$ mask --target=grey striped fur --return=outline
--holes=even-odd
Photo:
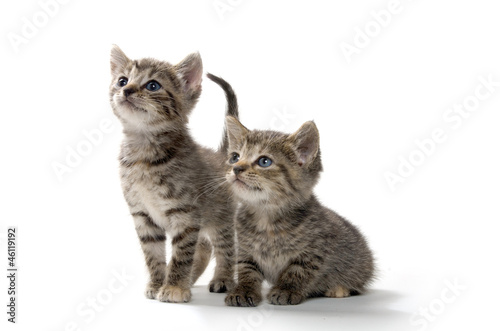
[[[316,296],[341,297],[363,292],[373,278],[374,266],[372,254],[364,238],[357,228],[345,219],[319,203],[313,192],[322,168],[319,144],[319,134],[314,122],[306,122],[294,135],[271,131],[248,130],[235,118],[229,117],[225,120],[229,139],[228,167],[226,177],[236,198],[242,203],[237,211],[236,224],[238,249],[237,264],[238,285],[226,296],[225,303],[231,306],[257,306],[262,299],[261,284],[266,279],[272,286],[267,296],[269,303],[280,305],[298,304],[307,298]],[[273,161],[269,167],[260,167],[258,161],[263,155]]]
[[[238,118],[239,116],[238,109],[238,105],[236,96],[230,84],[228,84],[225,80],[210,73],[207,73],[207,77],[216,83],[224,90],[226,98],[227,103],[226,114]],[[227,130],[225,126],[224,128],[222,142],[219,148],[219,150],[223,151],[227,151],[228,147],[228,141]]]
[[[115,115],[119,118],[123,126],[124,137],[119,158],[122,189],[132,215],[150,275],[150,280],[146,290],[146,297],[169,302],[188,302],[191,297],[190,287],[203,272],[208,264],[213,249],[217,265],[214,276],[209,285],[210,292],[224,292],[233,288],[234,282],[234,216],[235,206],[223,176],[227,151],[223,148],[217,152],[200,146],[192,139],[187,128],[188,116],[194,107],[201,93],[202,63],[199,54],[191,54],[176,65],[148,58],[132,61],[115,45],[111,52],[111,69],[110,102]],[[165,242],[168,234],[172,239],[172,260],[166,264]],[[148,90],[148,82],[154,81],[161,85],[160,89],[153,91]],[[225,91],[229,102],[235,97],[232,91]],[[228,106],[228,113],[237,116],[237,109]],[[227,146],[223,139],[221,146]]]

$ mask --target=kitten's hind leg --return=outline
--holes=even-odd
[[[342,298],[349,297],[351,294],[351,290],[339,285],[338,285],[329,289],[325,292],[325,296],[327,297],[336,298]]]
[[[276,283],[270,290],[267,296],[269,303],[276,305],[294,305],[299,304],[307,298],[307,293],[305,289],[315,282],[318,276],[320,267],[322,260],[319,256],[303,257],[298,257],[291,260],[289,265],[280,275]]]
[[[212,250],[212,246],[210,242],[207,238],[200,237],[198,241],[194,257],[193,267],[191,281],[193,286],[198,279],[202,275],[211,259]]]
[[[165,231],[154,223],[147,213],[140,211],[132,213],[134,220],[135,226],[145,258],[146,264],[150,275],[150,279],[145,292],[146,297],[150,299],[155,299],[165,279],[166,271],[166,255],[165,242],[166,238]]]
[[[216,260],[216,267],[213,279],[212,280],[209,285],[210,292],[223,293],[232,290],[234,286],[235,244],[235,238],[234,227],[232,225],[221,229],[216,229],[212,237],[212,241],[214,248],[214,253]]]

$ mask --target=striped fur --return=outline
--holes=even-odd
[[[237,244],[237,263],[238,285],[226,296],[226,304],[232,306],[257,306],[261,300],[261,283],[266,280],[273,285],[266,297],[270,303],[280,305],[298,304],[307,298],[317,296],[340,297],[363,292],[373,278],[374,266],[372,254],[363,236],[355,226],[331,210],[321,205],[313,193],[313,189],[317,182],[322,169],[319,145],[319,134],[314,122],[307,122],[295,133],[290,135],[272,131],[249,131],[234,118],[228,117],[226,122],[229,140],[229,158],[234,163],[228,163],[226,177],[234,194],[241,203],[236,216]],[[258,161],[263,155],[273,161],[269,167],[260,167]]]
[[[226,114],[238,118],[239,116],[238,109],[238,105],[236,96],[232,88],[225,80],[210,73],[207,73],[207,77],[213,81],[217,84],[224,90],[226,97],[227,105]],[[219,150],[227,152],[229,141],[228,143],[227,130],[225,126],[224,128],[222,142]]]
[[[114,112],[123,125],[124,138],[119,158],[123,192],[133,218],[150,276],[150,281],[146,290],[146,297],[169,302],[188,302],[191,297],[190,287],[205,270],[213,250],[217,264],[214,277],[209,286],[211,292],[223,292],[234,287],[234,205],[224,178],[225,149],[215,152],[200,146],[192,139],[187,128],[188,116],[195,105],[201,93],[202,65],[199,54],[192,54],[176,65],[152,59],[130,60],[116,45],[111,51],[111,65],[112,81],[110,87],[110,102]],[[165,246],[167,235],[172,239],[172,258],[167,266]],[[154,92],[147,89],[148,83],[154,81],[162,86]],[[227,112],[237,115],[237,111],[229,107]]]

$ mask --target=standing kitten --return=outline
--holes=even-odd
[[[225,298],[226,304],[232,306],[257,306],[261,300],[261,285],[264,279],[273,285],[267,297],[270,303],[279,305],[298,304],[307,298],[316,296],[343,297],[362,292],[373,277],[374,265],[372,254],[365,240],[356,227],[334,212],[320,204],[312,191],[322,170],[319,146],[319,133],[314,122],[306,122],[298,131],[291,135],[272,131],[249,131],[236,118],[228,116],[226,120],[229,139],[229,170],[225,175],[234,194],[241,203],[236,216],[236,223],[238,250],[237,264],[238,284]]]
[[[188,116],[195,105],[201,93],[202,63],[199,54],[191,54],[176,65],[148,58],[132,61],[115,45],[111,52],[111,66],[112,80],[110,88],[110,101],[114,112],[123,125],[124,140],[120,152],[120,172],[123,191],[132,215],[150,275],[150,280],[146,290],[146,297],[169,302],[188,302],[191,297],[190,287],[203,272],[209,261],[212,250],[208,237],[213,245],[217,264],[214,277],[210,284],[210,292],[225,292],[234,286],[234,206],[224,180],[219,179],[223,176],[227,142],[223,141],[220,152],[216,153],[197,144],[190,135],[187,127]],[[172,237],[172,258],[167,266],[165,247],[166,233]],[[237,116],[236,102],[231,102],[232,90],[225,89],[228,100],[228,113]]]

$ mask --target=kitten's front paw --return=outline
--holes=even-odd
[[[145,296],[149,299],[156,299],[158,293],[162,285],[163,284],[158,283],[154,283],[150,282],[147,286],[145,292]]]
[[[214,279],[210,282],[209,287],[209,291],[212,292],[219,293],[223,293],[231,291],[234,287],[235,284],[233,279]]]
[[[189,288],[183,288],[175,286],[167,285],[163,285],[160,289],[157,295],[157,300],[164,302],[172,302],[174,303],[189,302],[191,298],[191,292]]]
[[[293,291],[287,290],[283,290],[274,286],[269,292],[267,296],[269,303],[276,305],[296,305],[304,301],[305,297],[301,294]]]
[[[255,307],[262,301],[262,297],[260,292],[254,290],[242,289],[238,289],[238,288],[228,294],[225,299],[225,303],[227,306],[250,307]]]

